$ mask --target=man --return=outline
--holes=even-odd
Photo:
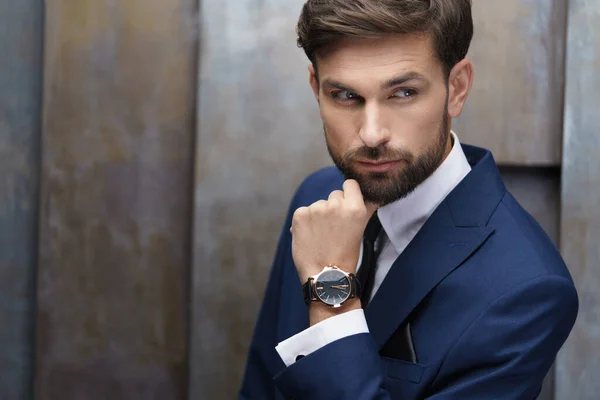
[[[465,104],[473,79],[473,64],[465,58],[473,33],[470,0],[309,0],[304,6],[298,25],[298,41],[310,60],[310,83],[320,107],[328,150],[337,168],[326,168],[308,177],[295,194],[280,241],[253,339],[240,395],[241,399],[459,399],[534,399],[540,393],[542,381],[575,322],[578,306],[577,293],[562,258],[541,228],[506,190],[489,150],[461,144],[450,126]]]

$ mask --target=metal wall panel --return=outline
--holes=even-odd
[[[578,400],[597,399],[600,393],[600,294],[600,212],[598,208],[600,201],[600,113],[598,112],[600,101],[600,2],[571,0],[569,10],[566,95],[562,203],[561,250],[578,287],[580,304],[579,314],[573,332],[560,353],[557,364],[556,399],[561,400]]]
[[[329,162],[316,102],[308,84],[308,61],[301,50],[296,47],[294,29],[303,1],[206,0],[202,4],[202,20],[199,95],[199,124],[197,146],[195,217],[193,315],[190,392],[189,399],[232,399],[238,390],[249,343],[277,241],[291,196],[302,179],[310,172]]]
[[[501,166],[500,171],[507,188],[524,208],[535,218],[556,245],[559,246],[560,202],[560,168],[556,167],[548,168],[516,167],[511,167]]]
[[[37,219],[41,101],[43,2],[30,0],[17,1],[0,1],[0,398],[4,400],[17,400],[30,398],[32,380],[34,331],[35,267],[37,243]]]
[[[492,149],[498,163],[508,165],[560,165],[562,132],[564,69],[564,38],[567,0],[475,0],[473,4],[475,35],[469,55],[475,66],[475,81],[463,114],[454,125],[462,141]]]
[[[196,25],[197,7],[195,0],[141,0],[86,2],[78,0],[47,1],[43,122],[43,158],[37,327],[36,398],[42,400],[149,399],[184,399],[187,385],[188,278],[191,249],[192,187],[197,43]]]

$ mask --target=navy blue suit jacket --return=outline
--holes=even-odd
[[[316,172],[304,181],[294,197],[280,240],[251,345],[239,398],[245,400],[292,399],[327,400],[417,399],[534,399],[540,392],[543,379],[573,326],[578,310],[577,293],[568,271],[556,248],[536,221],[523,209],[506,189],[490,152],[473,146],[462,145],[472,170],[435,211],[395,263],[365,311],[370,333],[355,335],[334,342],[303,358],[286,368],[275,349],[276,344],[309,327],[308,310],[303,300],[301,285],[292,259],[290,227],[291,217],[296,208],[327,198],[330,192],[341,188],[344,178],[337,169],[330,167]],[[381,351],[398,328],[409,320],[418,363],[386,357]]]

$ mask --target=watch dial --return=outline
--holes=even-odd
[[[349,298],[351,289],[349,280],[347,276],[341,272],[336,270],[329,270],[331,271],[326,271],[321,274],[316,282],[315,287],[317,296],[325,303],[333,306],[341,303]]]

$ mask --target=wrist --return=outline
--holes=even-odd
[[[342,260],[340,262],[330,263],[326,263],[296,264],[296,267],[299,278],[302,283],[306,282],[309,278],[314,276],[322,272],[325,266],[334,266],[338,268],[346,273],[356,274],[356,266],[358,262],[357,260],[354,261]],[[354,268],[349,267],[354,265]]]
[[[329,318],[351,311],[356,310],[361,308],[361,303],[359,298],[355,298],[347,300],[341,307],[333,307],[317,302],[311,303],[309,306],[309,315],[310,327]]]

